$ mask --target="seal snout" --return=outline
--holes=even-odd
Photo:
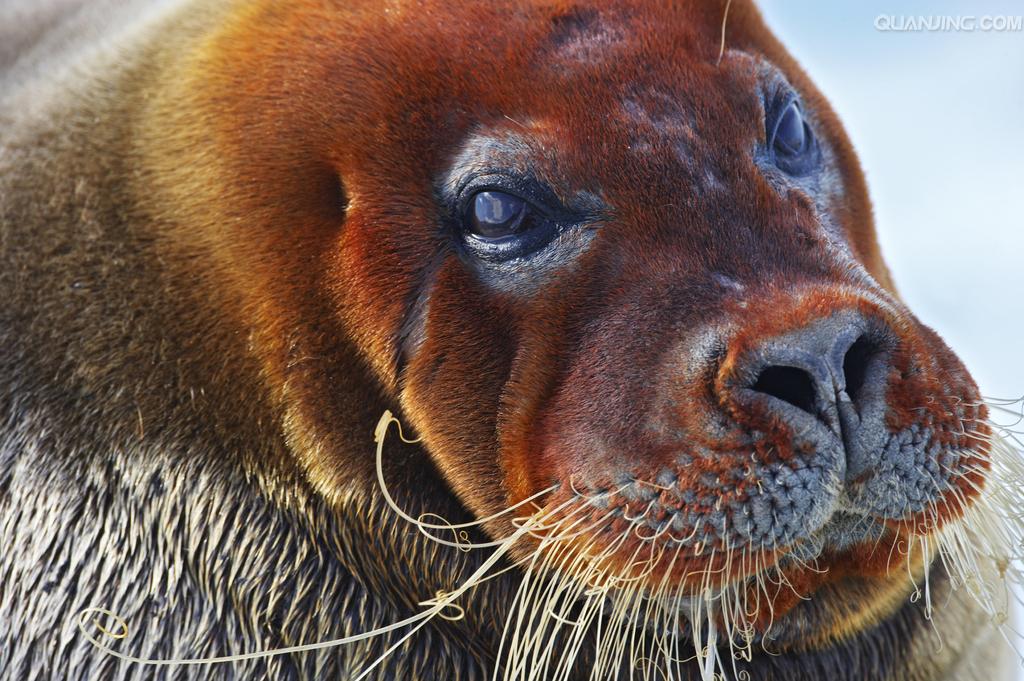
[[[579,498],[558,497],[575,509],[584,507],[595,531],[586,534],[628,566],[641,554],[659,565],[650,572],[658,577],[668,570],[685,582],[690,572],[724,584],[767,569],[864,551],[886,571],[890,556],[888,549],[907,531],[927,534],[958,516],[980,488],[987,457],[984,408],[978,405],[976,387],[941,341],[902,308],[841,287],[820,286],[743,300],[745,305],[722,304],[712,321],[678,334],[655,355],[620,334],[631,325],[604,323],[588,349],[548,405],[532,468],[566,481]]]
[[[832,458],[845,466],[845,481],[849,485],[871,477],[871,472],[862,457],[857,457],[863,441],[873,441],[884,428],[886,383],[895,336],[884,322],[869,318],[859,312],[846,310],[763,341],[746,352],[736,369],[732,392],[739,403],[754,406],[776,417],[793,431],[816,440],[819,448],[836,448],[841,455]]]
[[[837,511],[849,512],[874,522],[903,522],[927,512],[951,496],[971,494],[961,487],[963,472],[979,451],[977,413],[969,406],[976,389],[966,381],[948,381],[955,359],[906,318],[858,300],[827,308],[818,302],[816,314],[802,316],[782,305],[774,309],[773,320],[785,320],[765,329],[753,318],[727,343],[730,347],[716,381],[717,394],[733,426],[750,434],[758,476],[774,461],[809,465],[823,476],[812,515],[792,520],[810,533]],[[783,495],[768,492],[774,506],[789,501],[790,490]],[[928,409],[928,405],[942,401],[944,409]]]

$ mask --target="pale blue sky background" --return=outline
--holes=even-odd
[[[986,395],[1003,397],[1024,395],[1024,32],[990,33],[882,33],[873,27],[877,15],[1024,15],[1024,1],[976,2],[871,0],[852,2],[809,0],[759,0],[766,19],[834,105],[846,125],[864,165],[875,207],[882,248],[903,296],[924,322],[936,328],[967,363]]]

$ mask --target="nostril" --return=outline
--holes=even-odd
[[[816,395],[814,380],[808,372],[797,368],[784,366],[770,366],[762,370],[753,386],[753,390],[775,397],[795,406],[808,413],[814,413],[815,409]]]
[[[861,336],[849,349],[845,355],[843,363],[846,391],[851,400],[856,401],[859,397],[866,380],[871,358],[878,353],[878,348],[865,336]]]

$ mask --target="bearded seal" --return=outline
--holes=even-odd
[[[877,245],[865,181],[837,115],[747,1],[658,3],[624,0],[80,2],[3,8],[0,66],[0,376],[0,668],[8,679],[654,679],[996,679],[1009,656],[999,634],[1015,540],[1012,448],[999,438],[972,378],[954,353],[901,302]],[[380,420],[389,409],[411,433],[404,443]],[[282,649],[286,652],[211,664],[204,659]],[[344,644],[302,651],[294,646],[335,639]]]

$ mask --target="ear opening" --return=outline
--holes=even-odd
[[[314,170],[311,174],[310,182],[305,190],[312,205],[316,205],[316,212],[326,223],[340,227],[344,223],[349,205],[349,200],[343,179],[338,171],[329,164],[323,164]]]

